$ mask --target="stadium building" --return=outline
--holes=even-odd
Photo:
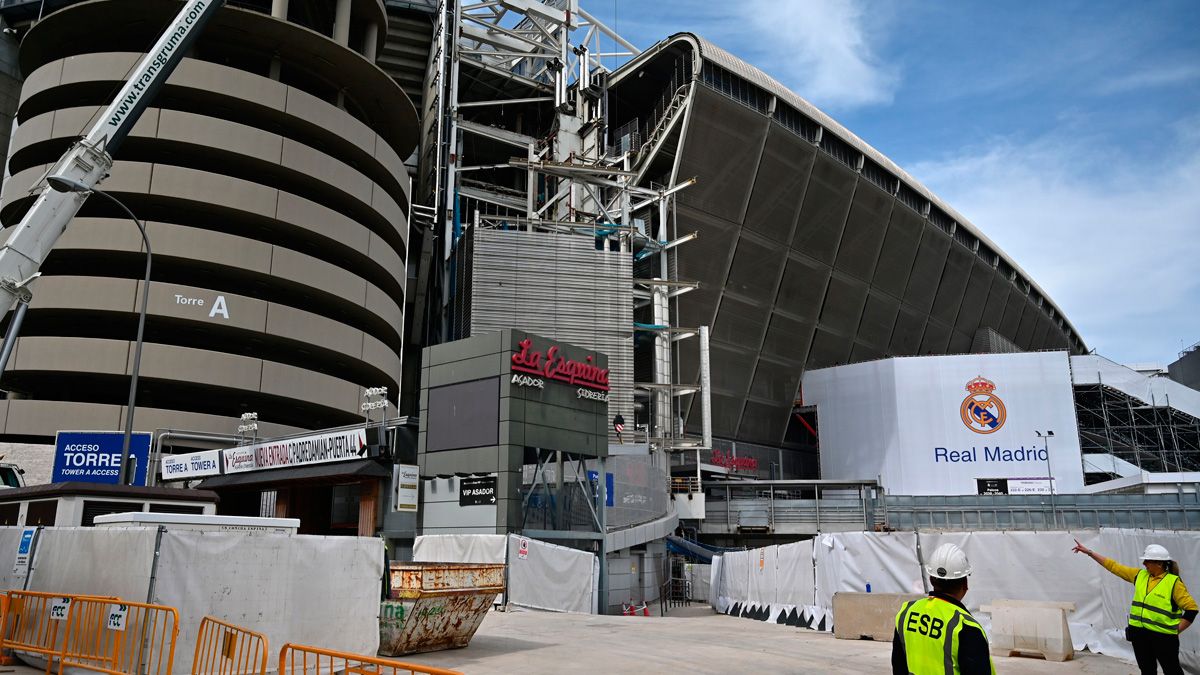
[[[1196,400],[1159,406],[1155,387],[1099,364],[1094,378],[1066,373],[1088,350],[1073,326],[1041,288],[974,225],[863,140],[765,74],[693,33],[674,34],[642,52],[570,0],[483,3],[359,0],[248,0],[224,7],[126,141],[104,188],[146,220],[155,255],[135,425],[140,430],[183,431],[173,450],[209,448],[204,474],[171,457],[180,477],[221,492],[223,514],[301,516],[306,532],[384,534],[404,550],[421,530],[460,534],[530,534],[600,554],[608,606],[657,597],[664,576],[665,537],[681,525],[711,542],[743,544],[833,531],[935,525],[959,503],[932,503],[937,491],[882,470],[896,453],[894,437],[855,438],[865,392],[835,387],[863,382],[861,372],[894,373],[931,358],[1054,361],[1058,441],[1069,446],[1042,475],[1036,436],[1028,472],[960,475],[943,493],[978,499],[976,480],[1053,479],[1085,492],[1114,479],[1133,492],[1142,472],[1187,473],[1197,469]],[[144,258],[136,228],[106,203],[90,199],[43,267],[15,354],[0,378],[0,441],[47,444],[60,429],[122,428]],[[6,229],[18,223],[44,173],[100,108],[178,6],[170,1],[15,2],[1,5],[0,58],[11,81],[0,106],[16,123],[9,145],[0,219]],[[996,527],[1044,527],[1085,517],[1084,504],[1000,501],[976,507]],[[993,422],[984,395],[1010,396],[1002,374],[959,393],[979,372],[945,385],[956,435]],[[1129,503],[1129,526],[1200,515],[1181,491]],[[386,388],[391,441],[363,423],[363,397]],[[257,412],[263,444],[230,448],[239,415]],[[305,465],[280,447],[312,448],[334,434],[337,452]],[[925,438],[933,462],[968,447]],[[559,355],[588,377],[536,370]],[[364,447],[391,444],[391,457],[366,457]],[[1042,430],[1013,418],[1007,424],[1024,435]],[[619,68],[605,54],[627,49]]]
[[[132,131],[103,187],[145,221],[154,256],[135,421],[138,430],[177,429],[231,434],[241,413],[257,412],[262,436],[361,422],[362,389],[386,386],[394,403],[401,378],[410,181],[404,162],[417,145],[417,112],[398,84],[374,65],[389,19],[380,1],[233,3],[222,9]],[[144,262],[139,230],[117,208],[98,198],[89,200],[43,266],[16,350],[3,376],[0,427],[4,439],[48,443],[58,429],[118,429],[123,427]],[[105,0],[48,7],[39,21],[39,3],[9,3],[4,15],[20,36],[19,66],[22,79],[8,159],[0,219],[7,229],[19,222],[43,173],[79,135],[177,10],[176,3]]]

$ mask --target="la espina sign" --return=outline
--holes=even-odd
[[[609,369],[597,366],[593,355],[589,354],[581,361],[570,359],[563,355],[561,348],[557,345],[551,345],[544,352],[534,348],[532,339],[526,338],[519,342],[511,358],[511,370],[516,373],[557,381],[574,386],[605,392],[609,391]],[[533,382],[519,381],[514,377],[513,384],[542,387]]]

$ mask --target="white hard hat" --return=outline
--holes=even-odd
[[[926,565],[926,571],[932,577],[949,580],[964,578],[971,574],[971,567],[965,554],[957,545],[950,543],[946,543],[939,546],[934,552]]]
[[[1166,548],[1157,544],[1149,544],[1141,557],[1141,561],[1167,561],[1171,560],[1171,556]]]

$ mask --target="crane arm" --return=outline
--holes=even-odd
[[[37,198],[0,250],[0,315],[9,309],[18,297],[28,300],[29,293],[25,286],[35,276],[46,257],[86,199],[88,193],[58,192],[50,188],[45,179],[49,176],[60,176],[92,188],[105,178],[112,166],[114,153],[207,23],[224,4],[224,0],[187,0],[183,8],[134,70],[114,100],[103,112],[85,136],[75,143],[31,189],[37,193]]]

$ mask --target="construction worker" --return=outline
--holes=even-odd
[[[954,544],[946,543],[936,549],[925,568],[933,589],[928,597],[906,603],[897,615],[891,662],[893,675],[995,675],[985,632],[961,602],[968,590],[967,578],[972,571],[965,553]]]
[[[1198,607],[1178,575],[1178,567],[1165,547],[1157,544],[1147,545],[1141,559],[1144,569],[1125,566],[1111,559],[1096,553],[1076,540],[1073,551],[1087,555],[1115,575],[1135,585],[1135,591],[1128,619],[1126,637],[1132,644],[1137,663],[1142,675],[1155,675],[1160,664],[1165,675],[1183,675],[1179,657],[1179,634],[1190,626],[1198,614]]]

